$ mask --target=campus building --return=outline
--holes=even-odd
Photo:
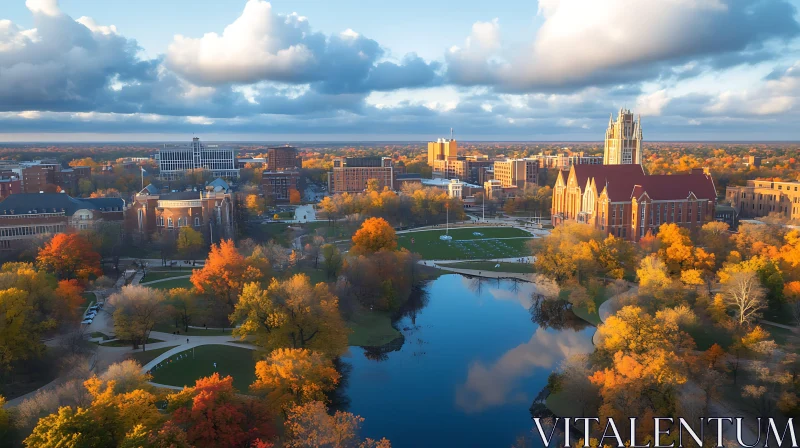
[[[646,175],[641,165],[628,164],[624,165],[573,165],[568,173],[559,172],[553,192],[552,207],[552,223],[557,225],[566,221],[573,221],[590,225],[605,233],[636,242],[649,232],[656,235],[659,225],[666,223],[674,223],[694,231],[715,218],[716,191],[711,175],[702,169],[694,169],[689,174],[667,175]]]
[[[267,155],[266,159],[267,169],[271,171],[290,170],[298,170],[302,168],[302,157],[298,156],[298,150],[294,147],[287,146],[283,147],[275,147],[267,149]]]
[[[71,197],[65,193],[19,193],[10,195],[0,203],[0,250],[12,250],[24,248],[26,241],[43,238],[56,233],[61,233],[71,230],[85,230],[95,228],[100,222],[123,222],[126,205],[122,198],[97,198],[81,199]]]
[[[565,171],[569,171],[570,167],[574,165],[587,164],[598,165],[603,164],[603,156],[589,156],[582,152],[574,154],[567,154],[563,153],[557,154],[547,154],[541,153],[530,158],[533,159],[538,160],[540,169],[555,169]]]
[[[436,141],[428,143],[428,165],[432,167],[434,166],[434,161],[439,160],[446,160],[452,157],[458,157],[458,147],[456,139],[448,139],[440,138]]]
[[[332,170],[329,174],[329,190],[332,194],[348,192],[355,193],[364,191],[367,187],[368,181],[373,179],[377,181],[377,186],[380,191],[385,187],[393,188],[395,171],[390,157],[358,157],[354,158],[344,157],[335,157],[333,161]]]
[[[630,110],[624,109],[620,109],[616,122],[613,119],[613,114],[610,116],[607,131],[606,129],[604,148],[604,165],[628,164],[641,165],[642,161],[642,151],[641,146],[642,140],[641,117],[634,119],[634,115]]]
[[[527,185],[537,185],[540,165],[538,160],[531,158],[526,159],[508,159],[495,161],[493,165],[494,179],[500,182],[502,188],[509,188],[514,187],[519,188],[523,188]]]
[[[293,170],[285,170],[283,171],[266,171],[262,172],[261,189],[264,195],[272,198],[276,202],[285,202],[290,201],[290,191],[298,189],[297,185],[300,177],[299,171]]]
[[[224,180],[218,178],[208,184],[204,191],[189,191],[162,193],[151,184],[135,195],[126,216],[126,227],[143,239],[148,239],[151,235],[166,232],[177,232],[182,227],[191,227],[201,232],[209,242],[217,242],[224,238],[232,238],[234,227],[234,206],[232,194],[228,185]]]
[[[728,186],[726,190],[726,198],[741,218],[754,218],[767,216],[771,213],[777,213],[788,219],[800,219],[800,182],[780,182],[764,180],[748,180],[745,186]]]
[[[189,145],[165,145],[157,154],[161,180],[172,180],[182,178],[187,171],[198,170],[208,170],[214,177],[236,178],[240,175],[237,166],[235,150],[231,148],[221,147],[217,145],[204,145],[196,136]]]

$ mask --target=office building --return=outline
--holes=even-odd
[[[15,175],[11,175],[5,176],[0,175],[0,200],[1,200],[12,194],[17,194],[22,193],[22,183],[20,179]]]
[[[628,164],[624,165],[573,165],[568,174],[560,170],[553,192],[552,207],[552,221],[555,226],[567,220],[588,224],[605,233],[636,242],[649,232],[656,234],[660,225],[666,223],[675,223],[696,232],[703,224],[713,221],[716,202],[716,192],[711,175],[702,169],[694,169],[688,174],[647,176],[640,165]]]
[[[65,193],[20,193],[10,195],[0,202],[0,250],[14,250],[24,248],[30,240],[41,239],[56,233],[61,233],[71,230],[83,230],[92,229],[102,222],[123,222],[126,204],[122,198],[97,198],[81,199],[71,197]]]
[[[634,115],[630,110],[624,109],[620,109],[616,122],[613,119],[613,113],[610,117],[608,127],[605,134],[604,155],[604,165],[628,164],[641,165],[642,161],[642,151],[641,147],[642,139],[641,118],[634,119]]]
[[[161,180],[172,180],[182,178],[188,171],[199,170],[208,170],[214,177],[235,178],[239,177],[239,170],[236,165],[236,154],[234,149],[215,145],[206,145],[200,142],[200,138],[194,137],[190,145],[164,145],[157,155]]]
[[[449,139],[440,138],[436,141],[428,143],[428,165],[433,167],[436,160],[446,160],[452,157],[458,157],[458,148],[457,141],[451,138]]]
[[[283,147],[275,147],[267,149],[267,155],[266,159],[267,169],[271,171],[290,170],[298,170],[302,168],[302,158],[298,156],[298,150],[294,147],[287,146]]]
[[[765,180],[748,180],[745,186],[728,186],[726,190],[726,199],[736,211],[740,218],[755,218],[767,216],[771,213],[776,213],[788,219],[800,219],[800,182],[781,182]]]
[[[528,185],[538,185],[539,161],[530,157],[529,159],[510,159],[495,161],[493,167],[494,179],[499,181],[502,187],[507,188],[514,187],[519,188],[523,188]]]
[[[377,188],[382,191],[384,187],[393,188],[394,184],[394,171],[391,158],[385,157],[358,157],[354,158],[342,157],[333,158],[333,165],[332,170],[329,174],[329,191],[334,194],[347,192],[354,193],[365,191],[370,180],[374,179],[377,183]]]
[[[292,190],[298,190],[297,186],[300,176],[299,171],[293,170],[284,170],[282,171],[266,171],[262,172],[261,187],[262,193],[276,202],[286,202],[290,201],[290,194]]]

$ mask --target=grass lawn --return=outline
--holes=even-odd
[[[108,347],[123,347],[127,346],[132,345],[130,341],[120,340],[115,340],[108,342],[99,344]],[[147,344],[157,343],[164,341],[158,339],[148,338],[147,340]]]
[[[449,234],[453,239],[449,241],[443,241],[439,237],[445,233],[445,229],[441,229],[407,233],[398,235],[398,241],[399,245],[413,252],[419,253],[423,259],[483,259],[517,257],[529,255],[527,245],[532,238],[530,234],[520,229],[500,227],[487,227],[483,228],[458,228],[449,230]],[[414,243],[410,242],[414,238]]]
[[[364,310],[358,310],[347,323],[352,332],[348,337],[348,342],[350,346],[378,346],[386,344],[397,338],[402,334],[391,325],[391,319],[388,313],[380,312],[372,312]]]
[[[582,306],[578,307],[573,307],[572,311],[573,311],[575,315],[595,326],[597,326],[602,322],[598,313],[600,305],[609,299],[605,288],[602,288],[598,294],[594,297],[595,307],[595,312],[589,312],[586,307]]]
[[[176,288],[184,288],[191,289],[193,286],[189,278],[179,278],[177,279],[172,279],[161,282],[148,284],[143,284],[143,286],[147,286],[154,289],[159,289],[166,290]]]
[[[726,350],[727,350],[733,341],[731,334],[724,329],[712,324],[702,323],[702,322],[687,329],[687,333],[695,340],[697,350],[706,350],[716,343]]]
[[[498,272],[525,273],[533,273],[533,265],[526,263],[500,262],[500,267],[495,267],[498,263],[490,261],[482,261],[480,262],[463,262],[440,264],[436,266],[440,266],[461,269],[466,269],[483,271]]]
[[[165,322],[156,324],[153,329],[155,331],[167,333],[172,333],[177,330],[179,330],[181,335],[190,336],[210,336],[231,335],[232,329],[227,327],[224,331],[220,330],[212,330],[189,328],[188,332],[184,332],[183,327],[175,328],[174,324],[170,322]]]
[[[92,332],[90,335],[91,338],[96,338],[100,337],[104,339],[102,340],[105,340],[109,338],[109,336],[101,332]]]
[[[222,376],[232,376],[234,385],[240,392],[247,393],[249,387],[255,380],[255,369],[254,350],[224,345],[204,345],[182,352],[189,357],[178,360],[176,355],[170,356],[171,362],[165,361],[162,367],[154,369],[152,373],[154,382],[167,385],[178,386],[192,386],[198,378],[210,376],[216,371]],[[218,364],[215,370],[214,363]]]
[[[766,324],[761,324],[761,327],[769,332],[777,344],[786,346],[785,345],[793,338],[797,343],[800,336],[798,333],[795,333],[791,330]]]
[[[148,271],[146,275],[142,280],[141,284],[145,284],[153,281],[171,278],[184,276],[193,274],[191,270],[175,270],[173,271]]]
[[[327,283],[328,279],[326,274],[324,270],[320,269],[315,269],[312,267],[304,267],[300,269],[295,269],[291,270],[290,275],[299,274],[299,273],[306,274],[309,278],[312,285],[322,282],[323,283]]]
[[[165,352],[175,347],[174,345],[170,347],[165,347],[151,350],[143,351],[137,351],[131,354],[130,353],[130,357],[141,365],[145,365],[146,364],[160,355]]]
[[[79,308],[85,309],[87,307],[93,302],[97,299],[94,293],[91,293],[85,292],[80,295],[83,299],[83,300],[79,306]]]

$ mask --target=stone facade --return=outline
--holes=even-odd
[[[613,121],[613,116],[610,116],[607,130],[605,136],[603,163],[607,165],[626,164],[642,165],[642,150],[641,148],[642,136],[641,121],[640,117],[635,120],[632,111],[625,109],[620,109],[619,114],[616,121]]]
[[[746,186],[728,186],[726,190],[726,198],[738,213],[740,218],[754,218],[767,216],[771,213],[777,213],[788,219],[800,219],[800,182],[777,182],[765,180],[748,180]]]

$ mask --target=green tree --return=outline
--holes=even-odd
[[[343,258],[339,249],[334,244],[327,244],[322,247],[323,264],[328,279],[335,278],[339,273],[343,265]]]
[[[178,233],[177,240],[177,250],[184,255],[184,257],[191,259],[195,259],[205,243],[202,235],[199,231],[187,226],[185,227],[181,227]]]

